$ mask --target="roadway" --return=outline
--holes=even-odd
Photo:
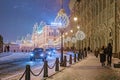
[[[18,55],[17,53],[13,53],[14,55],[13,56],[11,55],[6,56],[2,57],[0,57],[0,80],[3,78],[5,78],[16,75],[19,73],[23,73],[25,70],[26,65],[30,64],[28,65],[30,65],[32,70],[36,69],[37,68],[42,67],[44,63],[43,62],[43,61],[39,59],[35,61],[30,61],[29,54],[29,53],[21,53],[23,54],[22,57],[19,52],[20,57],[19,55],[19,57],[17,57]],[[55,62],[56,57],[59,57],[59,55],[57,54],[51,57],[48,57],[47,59],[49,64],[50,62],[51,64]],[[25,54],[25,56],[23,55]]]

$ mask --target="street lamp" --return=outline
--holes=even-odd
[[[73,30],[70,30],[71,33],[73,33]]]
[[[74,17],[74,21],[77,21],[79,19],[76,17]]]
[[[61,60],[60,58],[61,62],[61,67],[63,64],[63,36],[62,36],[66,27],[67,27],[69,23],[69,19],[67,15],[68,14],[66,14],[64,9],[60,9],[60,11],[59,11],[57,16],[56,17],[54,22],[56,26],[57,26],[60,31],[61,35]]]

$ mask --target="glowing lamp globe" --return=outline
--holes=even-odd
[[[68,14],[66,14],[64,9],[60,9],[60,10],[57,15],[54,22],[55,23],[60,24],[56,26],[59,28],[66,28],[67,27],[69,23],[69,19],[67,15]]]

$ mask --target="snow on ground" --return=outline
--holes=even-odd
[[[0,53],[0,58],[3,57],[7,56],[11,54],[11,52],[2,52],[4,53]]]
[[[17,60],[28,59],[30,58],[30,52],[27,53],[23,52],[19,52],[11,53],[13,52],[9,52],[5,53],[1,53],[0,56],[0,63],[9,62]],[[48,60],[53,58],[60,57],[60,55],[61,54],[57,53],[55,54],[51,57],[48,56]]]
[[[9,60],[10,61],[15,60],[19,59],[18,60],[22,58],[29,58],[30,54],[31,53],[11,53],[11,54],[0,58],[0,62],[1,62],[3,62],[1,61],[6,62],[6,59],[8,61]],[[25,64],[21,64],[21,66],[24,65],[28,64],[32,66],[33,65],[37,63],[38,64],[40,64],[35,66],[36,67],[31,67],[31,68],[33,72],[37,72],[40,71],[43,66],[43,62],[38,59],[35,61],[28,61],[23,63]],[[16,80],[20,78],[23,73],[23,69],[22,71],[18,71],[17,74],[14,74],[14,73],[11,75],[9,75],[5,77],[1,78],[1,80],[9,80],[10,77],[10,80],[14,80],[12,79]],[[52,67],[54,65],[56,57],[60,57],[60,53],[58,53],[54,54],[51,58],[50,56],[47,57],[48,63],[49,66]],[[55,69],[53,71],[49,71],[53,73]],[[14,78],[17,77],[17,79]],[[1,64],[2,63],[0,63],[0,64]],[[16,72],[15,71],[15,73],[16,73]]]
[[[7,62],[9,62],[21,59],[29,58],[30,54],[30,53],[17,52],[16,53],[8,52],[9,53],[4,53],[2,54],[1,52],[0,57],[1,55],[0,59],[0,63]]]

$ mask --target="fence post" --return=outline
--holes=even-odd
[[[48,77],[48,61],[45,60],[44,63],[44,73],[43,77]]]
[[[30,65],[26,65],[26,69],[25,76],[25,80],[30,80]]]
[[[64,57],[64,67],[68,66],[67,65],[67,59],[65,55]]]
[[[76,62],[76,54],[74,54],[74,62]]]
[[[59,71],[59,58],[56,58],[56,66],[55,71]]]
[[[69,64],[72,64],[72,55],[70,54]]]

